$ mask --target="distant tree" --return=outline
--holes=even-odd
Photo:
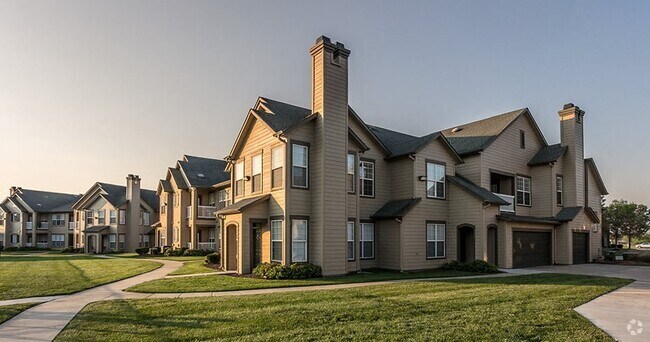
[[[603,215],[604,226],[615,239],[617,245],[621,237],[626,236],[628,239],[628,249],[631,248],[632,238],[637,238],[646,234],[650,229],[650,212],[646,205],[633,203],[622,200],[614,200],[611,204],[604,208]]]

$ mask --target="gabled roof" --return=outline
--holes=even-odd
[[[92,226],[85,229],[84,230],[83,232],[86,233],[99,233],[109,229],[110,227],[106,225],[102,225],[104,226]]]
[[[7,201],[8,203],[8,198],[7,198],[1,202],[0,205],[0,210],[1,210],[6,213],[10,213],[11,212],[9,208],[6,205]]]
[[[228,162],[222,160],[185,155],[182,161],[178,161],[179,168],[185,179],[190,187],[199,188],[208,188],[215,184],[230,180],[230,173],[225,171]]]
[[[162,178],[159,182],[159,186],[158,187],[157,192],[160,196],[160,193],[165,192],[173,192],[173,188],[169,180],[163,179]]]
[[[312,114],[310,109],[297,106],[263,97],[259,97],[255,107],[253,110],[257,116],[259,118],[267,124],[270,128],[276,132],[284,131],[299,123]]]
[[[558,213],[555,217],[556,220],[564,222],[571,221],[583,210],[583,207],[564,207]]]
[[[473,196],[481,200],[481,201],[497,205],[505,205],[510,204],[504,200],[488,190],[475,184],[469,180],[457,174],[455,176],[447,176],[446,178],[451,182],[467,192]]]
[[[182,174],[180,170],[175,168],[168,168],[168,171],[179,189],[189,189],[189,187]]]
[[[585,162],[586,167],[591,168],[592,171],[596,177],[595,179],[597,184],[603,195],[607,195],[608,193],[603,180],[600,174],[593,158],[587,158],[586,157]]]
[[[562,146],[558,142],[558,144],[551,145],[542,147],[536,154],[528,163],[529,166],[545,165],[551,163],[558,161],[561,156],[568,150],[568,147]]]
[[[497,220],[512,222],[540,223],[541,224],[550,224],[558,226],[562,223],[553,217],[544,217],[528,216],[518,215],[512,214],[502,213],[496,216]]]
[[[417,137],[407,134],[390,130],[389,129],[368,125],[370,130],[382,143],[389,151],[388,159],[392,159],[401,157],[416,153],[425,147],[434,140],[440,139],[457,161],[462,163],[462,160],[444,136],[439,132],[432,133],[421,137]]]
[[[373,219],[381,220],[384,219],[401,219],[408,214],[408,212],[416,206],[421,200],[421,198],[411,198],[413,199],[394,200],[388,202],[370,217]]]
[[[82,195],[77,195],[44,191],[27,189],[22,188],[13,196],[17,197],[33,210],[36,212],[73,212],[71,207]],[[15,203],[19,201],[11,201]]]
[[[252,205],[269,199],[271,195],[269,194],[244,199],[230,205],[216,212],[216,214],[225,214],[223,215],[239,213],[244,209]]]
[[[108,183],[98,182],[87,192],[74,204],[80,203],[83,198],[92,194],[96,194],[98,188],[100,196],[103,198],[115,207],[119,207],[127,202],[126,195],[126,186],[117,185]],[[159,197],[154,190],[140,189],[140,198],[155,211],[159,210]]]
[[[464,156],[480,152],[484,150],[504,131],[520,116],[525,115],[529,118],[544,145],[547,145],[544,137],[528,108],[523,108],[512,111],[469,123],[456,126],[442,131],[442,133],[456,150],[459,155]]]
[[[24,206],[17,198],[13,197],[8,197],[9,201],[15,205],[21,212],[26,212],[30,210]]]
[[[593,208],[589,207],[585,207],[585,212],[590,218],[594,223],[600,223],[600,219],[596,213]]]

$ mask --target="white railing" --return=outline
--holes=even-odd
[[[199,218],[205,218],[212,219],[216,217],[214,213],[216,211],[216,207],[212,206],[199,206],[197,207],[198,211],[197,216]]]
[[[24,244],[26,245],[24,246],[28,247],[32,247],[32,243],[30,242]]]
[[[507,202],[509,204],[500,206],[500,211],[505,212],[510,212],[514,213],[515,211],[515,207],[514,205],[515,201],[515,197],[511,195],[508,195],[496,193],[494,194]]]
[[[40,222],[39,227],[38,225],[38,229],[48,229],[49,227],[49,222]]]
[[[33,222],[26,222],[26,228],[27,230],[31,230],[33,227]]]
[[[75,228],[75,222],[69,222],[68,225],[68,229],[70,230],[74,230]]]
[[[38,244],[37,242],[37,247],[40,248],[48,248],[48,243],[46,242],[39,242]]]
[[[207,250],[216,251],[217,249],[217,243],[215,242],[200,242],[198,243],[197,244],[197,249],[202,250]]]

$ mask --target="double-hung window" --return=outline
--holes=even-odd
[[[63,234],[52,234],[51,237],[51,247],[56,248],[63,248],[65,243],[64,241],[65,237]]]
[[[563,177],[557,175],[556,180],[556,197],[557,205],[559,206],[563,206]]]
[[[283,220],[271,220],[271,262],[282,262],[282,226]]]
[[[126,224],[126,210],[122,209],[120,209],[119,212],[119,224],[122,225]]]
[[[356,181],[355,177],[356,165],[356,155],[352,153],[348,153],[347,158],[347,190],[350,194],[355,192],[355,185]]]
[[[284,147],[277,147],[272,150],[271,163],[272,175],[271,173],[272,181],[271,179],[272,188],[277,188],[282,187],[283,183],[283,176],[284,154]]]
[[[18,244],[20,241],[20,235],[16,234],[12,234],[10,238],[11,243],[14,244]]]
[[[85,213],[85,218],[86,224],[91,225],[95,224],[94,223],[94,216],[93,218],[94,213],[93,210],[86,210]]]
[[[115,250],[116,248],[116,234],[109,234],[109,249]]]
[[[372,161],[360,161],[360,196],[367,197],[374,197],[374,192],[375,188],[374,184],[375,180],[375,163]]]
[[[347,224],[347,260],[354,260],[355,258],[355,225],[354,221],[348,221]]]
[[[12,220],[10,221],[15,222],[21,222],[21,214],[19,213],[12,213],[12,217],[11,215]]]
[[[116,224],[117,222],[117,211],[115,210],[110,210],[109,213],[109,223],[112,224]]]
[[[361,248],[361,256],[360,254],[361,259],[370,259],[374,258],[374,240],[375,242],[374,235],[375,231],[374,230],[374,223],[360,223],[361,231],[361,238],[360,242]]]
[[[61,226],[65,225],[64,215],[62,214],[56,214],[52,215],[52,225],[55,226]]]
[[[228,205],[230,192],[228,189],[223,189],[225,190],[220,190],[218,193],[218,209],[220,209],[224,208]]]
[[[293,219],[292,222],[292,262],[307,262],[308,258],[307,256],[308,250],[307,242],[308,230],[308,221],[304,219]]]
[[[235,195],[236,197],[243,196],[244,194],[244,163],[245,162],[241,161],[235,164]]]
[[[99,210],[98,211],[98,224],[100,225],[105,224],[105,210],[103,209]]]
[[[428,259],[439,258],[445,258],[445,228],[445,224],[441,223],[427,223],[426,228],[426,256]]]
[[[530,206],[531,204],[531,180],[529,177],[517,176],[516,192],[517,198],[517,205]]]
[[[309,150],[308,146],[294,143],[292,146],[292,186],[300,188],[308,188],[308,170]]]
[[[262,155],[260,154],[252,157],[252,193],[257,193],[262,191]]]
[[[216,193],[213,192],[208,195],[208,206],[212,207],[216,207],[216,197],[217,199]]]
[[[125,249],[125,234],[119,234],[118,237],[118,249],[123,250]]]
[[[143,215],[143,225],[146,226],[150,226],[150,212],[144,212]]]
[[[426,173],[427,195],[428,198],[432,198],[445,199],[445,165],[437,163],[431,162],[426,162]]]

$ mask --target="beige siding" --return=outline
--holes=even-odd
[[[546,165],[542,165],[530,168],[530,177],[535,181],[531,181],[532,190],[531,199],[532,203],[531,212],[532,216],[548,217],[554,215],[554,211],[555,203],[554,199],[555,193],[555,176],[553,173],[553,167]]]
[[[394,220],[386,220],[377,222],[375,226],[376,239],[376,258],[377,266],[381,268],[399,270],[401,269],[400,260],[401,233],[400,224]]]
[[[409,158],[405,158],[391,162],[389,166],[391,190],[391,199],[395,200],[413,198],[415,191],[416,174],[414,167],[414,161]]]
[[[482,163],[481,165],[482,158],[482,154],[477,154],[475,155],[467,156],[463,158],[463,163],[456,166],[456,170],[458,174],[468,179],[476,184],[481,184],[481,174]]]

